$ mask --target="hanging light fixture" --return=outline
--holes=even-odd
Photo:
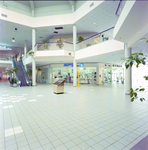
[[[15,40],[16,39],[12,38],[12,42],[15,42]]]

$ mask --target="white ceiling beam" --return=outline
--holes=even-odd
[[[32,1],[28,1],[30,2],[31,10],[34,10],[34,2]]]

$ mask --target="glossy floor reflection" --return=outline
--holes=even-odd
[[[80,85],[80,88],[74,87],[70,84],[65,84],[65,94],[61,94],[57,95],[53,93],[53,89],[52,85],[39,85],[35,87],[18,87],[16,88],[10,87],[8,83],[2,83],[1,81],[0,86],[0,150],[66,150],[128,150],[138,143],[142,139],[148,135],[148,94],[145,94],[147,101],[143,102],[137,100],[131,104],[129,96],[125,96],[124,91],[124,84],[112,84],[103,86],[91,85]]]

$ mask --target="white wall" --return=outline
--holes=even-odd
[[[35,8],[35,17],[48,16],[57,15],[64,14],[68,14],[72,12],[70,4],[68,5],[69,4],[65,4],[63,5],[59,5],[51,6],[43,7]]]
[[[85,48],[81,50],[76,51],[75,55],[75,59],[78,60],[84,58],[88,58],[94,56],[103,54],[116,51],[121,50],[125,49],[124,48],[124,43],[114,40],[110,40],[103,42],[92,46],[90,47]]]
[[[126,18],[131,10],[135,3],[135,1],[126,1],[125,5],[120,15],[118,20],[114,29],[114,34],[113,36],[115,39],[118,33]]]

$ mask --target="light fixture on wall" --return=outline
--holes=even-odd
[[[16,39],[12,38],[12,42],[15,42],[15,40]]]

